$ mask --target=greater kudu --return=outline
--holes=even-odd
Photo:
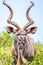
[[[13,57],[13,62],[12,62],[12,65],[16,65],[16,60],[15,57],[18,58],[18,48],[19,46],[22,47],[23,45],[22,54],[21,55],[23,56],[21,58],[24,63],[24,60],[26,58],[31,61],[30,57],[33,56],[36,53],[36,48],[35,48],[35,45],[33,39],[29,36],[27,34],[31,33],[34,34],[36,32],[37,29],[37,27],[32,27],[28,29],[28,27],[34,23],[34,21],[31,19],[31,17],[29,16],[29,12],[30,10],[34,6],[34,3],[33,2],[31,2],[31,5],[28,8],[26,12],[26,16],[29,22],[26,23],[23,28],[20,28],[20,26],[16,22],[11,20],[13,16],[13,12],[11,8],[8,4],[5,3],[5,0],[3,2],[4,5],[9,8],[10,11],[10,14],[7,20],[8,23],[14,25],[16,27],[16,29],[13,29],[13,27],[7,26],[7,31],[10,34],[10,33],[13,33],[16,34],[16,36],[14,40],[14,44],[12,45],[12,50],[11,49],[12,57]],[[16,56],[14,57],[14,56]]]

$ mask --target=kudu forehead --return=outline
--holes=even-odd
[[[21,35],[17,36],[16,34],[14,41],[15,41],[19,42],[18,41],[22,42],[26,40],[26,36],[25,35],[23,36]]]
[[[26,37],[27,36],[24,36],[20,35],[19,37],[18,35],[18,40],[23,41],[21,42],[25,41]]]

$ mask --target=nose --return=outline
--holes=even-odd
[[[23,45],[22,42],[19,46],[19,49],[23,49]]]
[[[25,44],[23,41],[22,43],[23,47]]]

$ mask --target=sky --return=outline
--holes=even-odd
[[[34,26],[38,27],[37,32],[34,34],[30,34],[30,35],[34,40],[34,41],[38,42],[36,41],[41,41],[39,42],[43,43],[43,0],[31,0],[33,2],[34,2],[35,5],[34,6],[30,11],[30,17],[34,20],[34,24],[32,25],[31,26],[31,27]],[[9,4],[11,7],[13,11],[13,15],[14,13],[12,20],[17,22],[22,28],[26,22],[28,22],[27,18],[26,17],[26,13],[28,6],[32,5],[31,4],[30,1],[30,0],[5,0],[7,4]],[[0,32],[5,31],[6,30],[6,26],[10,25],[11,27],[11,25],[7,23],[7,19],[9,15],[9,9],[5,6],[4,6],[2,2],[4,1],[2,0],[0,0]]]

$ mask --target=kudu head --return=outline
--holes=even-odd
[[[25,39],[26,35],[31,33],[34,34],[36,32],[37,28],[38,27],[32,27],[28,29],[28,27],[34,23],[34,22],[29,15],[30,8],[31,9],[34,5],[34,3],[32,1],[31,4],[28,8],[26,12],[26,16],[29,22],[26,23],[23,28],[20,28],[20,27],[16,22],[11,20],[13,16],[13,12],[11,8],[8,4],[5,3],[5,0],[3,2],[3,3],[7,8],[8,6],[9,11],[10,9],[10,14],[7,20],[8,23],[11,24],[17,28],[15,29],[12,28],[14,27],[7,26],[7,31],[9,34],[12,33],[16,34],[18,38],[20,43],[23,42],[21,43],[25,43]]]

